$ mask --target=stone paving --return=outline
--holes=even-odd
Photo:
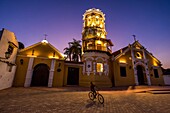
[[[121,91],[115,91],[111,90],[107,91],[100,91],[100,92],[104,97],[105,101],[104,105],[100,104],[97,100],[93,101],[89,100],[88,95],[88,89],[82,90],[68,90],[60,88],[8,88],[10,89],[1,90],[0,93],[0,113],[170,113],[170,94],[162,94],[140,93],[134,93],[136,92],[130,90],[126,91],[127,90]]]

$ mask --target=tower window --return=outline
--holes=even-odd
[[[122,77],[126,77],[126,67],[121,66],[120,69],[120,76]]]
[[[97,63],[97,72],[103,72],[103,64],[101,63]]]
[[[93,49],[92,44],[88,44],[88,49]]]
[[[97,50],[101,50],[102,49],[101,44],[97,44]]]

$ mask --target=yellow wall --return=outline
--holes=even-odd
[[[87,73],[83,75],[83,73],[80,77],[80,86],[84,86],[88,87],[90,86],[90,82],[93,82],[96,86],[103,87],[112,87],[111,78],[111,74],[110,70],[108,75],[103,74],[105,73],[104,72],[100,75],[96,70],[96,74],[94,75],[93,71],[94,69],[93,64],[94,62],[99,63],[103,63],[103,66],[105,62],[106,64],[106,61],[101,61],[103,60],[99,59],[97,61],[93,61],[91,58],[92,64],[92,73],[89,74],[91,75],[87,75]],[[95,55],[93,58],[96,59]],[[85,60],[89,60],[91,59],[87,59]],[[85,69],[86,71],[86,67],[85,65]],[[111,68],[110,66],[107,68]],[[105,59],[104,57],[101,58]]]
[[[24,86],[26,74],[28,66],[29,61],[29,57],[25,57],[17,56],[16,61],[17,68],[16,71],[14,81],[13,86]],[[21,66],[20,61],[22,59],[23,59],[23,63]]]
[[[134,75],[133,65],[132,64],[132,60],[129,59],[130,56],[131,58],[131,53],[130,51],[128,52],[124,55],[123,54],[120,58],[116,59],[117,60],[113,62],[114,70],[113,69],[114,76],[115,86],[126,86],[133,85],[135,84]],[[120,72],[120,66],[125,66],[126,68],[126,77],[121,77]],[[120,62],[124,62],[125,63],[120,63]]]
[[[36,46],[27,50],[20,52],[20,55],[26,55],[24,56],[30,55],[31,57],[32,53],[32,51],[34,54],[34,56],[41,57],[50,58],[48,57],[53,56],[54,51],[55,52],[55,56],[59,58],[61,58],[61,57],[58,52],[57,52],[52,48],[48,45],[50,44],[40,44]],[[33,52],[33,49],[35,51]]]
[[[81,83],[82,69],[82,67],[83,69],[82,64],[78,64],[74,63],[76,64],[71,63],[73,64],[69,63],[70,64],[65,63],[64,72],[64,86],[67,85],[68,71],[68,67],[80,68],[79,69],[79,86]]]
[[[150,55],[146,54],[146,58],[149,59],[149,63],[148,64],[149,70],[151,81],[151,85],[164,85],[163,73],[161,67],[158,65],[160,65],[158,61],[154,58],[153,59]],[[154,68],[159,70],[158,71],[159,78],[155,78],[154,73]]]
[[[64,77],[63,79],[64,75],[65,69],[64,61],[60,60],[57,60],[56,63],[54,73],[53,83],[53,87],[59,87],[64,85]],[[61,69],[60,73],[59,71],[58,73],[57,69]],[[59,68],[59,63],[61,63],[60,67]]]

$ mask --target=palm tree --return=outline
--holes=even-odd
[[[64,47],[64,53],[67,57],[65,58],[68,59],[68,57],[71,62],[71,53],[70,48],[66,47],[65,49]]]
[[[63,50],[65,50],[64,54],[65,54],[69,57],[70,61],[77,61],[75,62],[81,61],[81,43],[80,45],[81,41],[79,40],[77,40],[73,38],[73,42],[69,42],[68,45],[69,43],[69,48],[67,47]]]

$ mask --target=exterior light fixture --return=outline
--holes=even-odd
[[[5,58],[1,57],[0,58],[1,59],[6,59],[10,58],[11,55],[10,52],[6,51],[8,52],[5,52]]]
[[[8,61],[1,60],[2,59],[9,59],[11,55],[12,54],[8,51],[6,52],[5,53],[5,58],[1,57],[0,57],[0,62],[2,62],[6,63],[10,66],[16,65],[17,64],[11,63]]]
[[[6,59],[10,58],[11,55],[10,52],[6,51],[8,52],[5,52],[5,57]]]

